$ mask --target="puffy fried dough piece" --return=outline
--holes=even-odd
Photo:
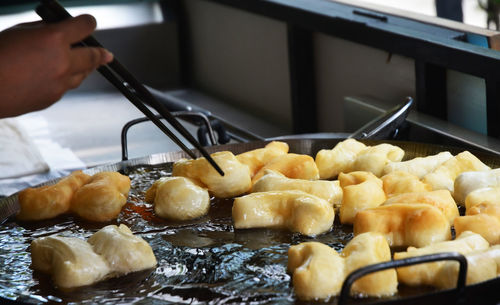
[[[327,231],[332,227],[335,215],[333,207],[325,200],[316,196],[308,194],[302,191],[295,190],[291,191],[273,191],[257,193],[253,193],[235,199],[232,208],[232,215],[234,223],[234,227],[238,229],[251,228],[286,228],[292,231],[307,235],[315,235],[323,233]]]
[[[497,217],[487,214],[478,214],[476,215],[466,216],[462,216],[455,219],[454,223],[454,227],[457,235],[458,234],[469,231],[479,234],[485,238],[488,242],[492,244],[496,244],[500,243],[500,221]]]
[[[71,210],[79,216],[87,220],[105,222],[117,218],[122,208],[126,203],[130,186],[130,178],[117,172],[101,172],[93,175],[87,184],[81,187],[74,195],[71,202]]]
[[[367,171],[372,173],[378,177],[382,176],[384,167],[390,162],[397,162],[401,161],[404,156],[404,151],[400,148],[396,146],[389,144],[384,143],[374,146],[370,146],[360,152],[356,157],[355,161],[353,165],[353,171]]]
[[[118,227],[114,225],[107,226],[92,235],[87,241],[77,238],[54,236],[44,237],[35,239],[31,244],[32,268],[42,272],[51,274],[54,281],[58,287],[67,288],[89,285],[109,277],[118,276],[137,271],[156,267],[156,259],[152,250],[148,243],[141,238],[133,235],[129,228],[123,224]]]
[[[252,192],[261,192],[283,190],[300,190],[313,195],[317,196],[326,200],[334,206],[340,206],[342,199],[342,190],[339,181],[315,180],[295,179],[289,178],[278,172],[271,170],[266,170],[264,176],[255,182],[255,183],[252,187]]]
[[[454,191],[453,195],[455,199],[460,205],[464,205],[467,196],[472,192],[476,190],[488,187],[496,187],[500,186],[500,168],[495,169],[483,171],[471,171],[462,173],[455,179],[454,184]]]
[[[361,211],[357,213],[354,222],[354,236],[366,232],[377,232],[383,234],[387,239],[391,246],[411,246],[422,247],[437,242],[451,239],[451,229],[449,221],[439,209],[433,206],[426,204],[391,204]]]
[[[455,240],[436,243],[420,248],[409,247],[406,252],[396,252],[393,259],[402,259],[411,257],[443,252],[458,252],[465,255],[474,251],[484,250],[488,249],[489,245],[487,241],[478,234],[467,231],[459,235]],[[412,286],[427,285],[438,287],[447,287],[450,283],[450,274],[442,271],[449,262],[441,261],[437,262],[421,264],[405,267],[397,268],[398,280],[402,283]],[[456,277],[451,280],[456,286]]]
[[[338,295],[345,279],[351,272],[368,265],[391,260],[390,246],[382,235],[375,233],[364,233],[353,238],[346,246],[340,255],[332,248],[319,242],[306,242],[290,247],[288,253],[288,265],[287,270],[292,274],[293,289],[300,300],[324,299]],[[358,279],[352,286],[352,291],[355,295],[360,293],[367,296],[378,297],[391,295],[396,292],[398,283],[395,269],[391,269],[374,273]]]
[[[289,153],[282,156],[274,159],[265,165],[254,175],[252,179],[252,183],[254,183],[262,177],[267,170],[271,170],[276,171],[284,175],[289,178],[297,179],[314,180],[319,179],[319,172],[313,158],[307,155]]]
[[[500,250],[497,245],[484,250],[472,252],[465,255],[467,262],[467,266],[466,285],[470,285],[496,278],[498,274],[497,272],[498,264],[497,262],[500,258]],[[457,263],[454,264],[448,263],[441,270],[440,274],[442,274],[443,280],[448,279],[448,283],[442,281],[442,288],[452,288],[456,287],[456,280],[458,275],[459,267]]]
[[[124,275],[133,272],[147,269],[155,267],[157,263],[155,256],[149,244],[139,236],[133,235],[129,228],[122,224],[119,227],[115,225],[108,225],[92,235],[88,240],[88,243],[93,246],[95,252],[103,257],[107,262],[113,275]]]
[[[197,218],[207,214],[210,206],[210,198],[207,190],[195,184],[188,178],[180,177],[165,177],[155,181],[151,187],[146,192],[146,202],[154,203],[154,210],[157,215],[164,218],[176,220],[187,220]]]
[[[467,261],[467,266],[466,285],[470,285],[486,281],[498,277],[498,268],[500,260],[500,246],[494,246],[484,250],[479,250],[465,254]],[[456,287],[456,283],[459,267],[458,263],[448,263],[443,266],[438,275],[443,280],[438,282],[440,284],[440,288],[452,288]]]
[[[349,224],[353,223],[355,215],[362,210],[379,206],[386,200],[386,196],[383,190],[383,182],[370,172],[365,172],[357,171],[346,174],[343,173],[339,174],[339,182],[343,192],[342,203],[340,207],[340,221],[344,224],[348,223]]]
[[[189,178],[199,185],[207,188],[210,193],[219,198],[228,198],[240,195],[250,190],[251,186],[251,179],[249,167],[239,161],[232,152],[224,151],[211,154],[212,159],[221,167],[225,174],[221,176],[204,157],[193,160],[182,159],[174,163],[173,167],[172,176],[181,176]]]
[[[315,162],[319,171],[319,175],[321,179],[330,179],[336,177],[339,173],[344,172],[346,173],[352,171],[352,167],[357,155],[366,148],[366,145],[354,139],[347,139],[339,143],[331,150],[323,149],[318,152],[315,158]]]
[[[411,204],[415,203],[428,204],[436,207],[441,210],[451,225],[455,219],[459,216],[458,208],[453,198],[448,190],[436,190],[438,191],[424,192],[418,192],[398,194],[391,197],[386,200],[383,205],[399,204],[403,204],[407,203]]]
[[[500,243],[500,205],[488,202],[484,202],[473,206],[466,211],[466,216],[462,216],[455,219],[454,223],[454,227],[457,235],[461,234],[462,232],[469,231],[480,234],[482,236],[491,244],[496,244]]]
[[[431,186],[424,183],[416,176],[407,172],[399,171],[394,171],[386,175],[381,178],[383,182],[383,188],[386,195],[388,197],[398,194],[405,193],[418,192],[422,192],[431,191]]]
[[[473,191],[468,194],[465,200],[466,211],[478,204],[483,203],[490,203],[500,205],[500,187],[488,187],[479,189]]]
[[[242,164],[246,164],[250,169],[250,173],[252,177],[266,164],[277,157],[285,155],[288,153],[289,147],[287,143],[278,141],[272,141],[263,148],[259,148],[236,155],[236,157]]]
[[[382,174],[385,175],[394,171],[402,171],[407,172],[416,176],[421,179],[427,174],[433,171],[437,167],[446,161],[452,158],[453,156],[450,152],[446,151],[447,152],[441,152],[435,155],[424,157],[418,157],[410,160],[397,162],[390,162],[384,166]]]
[[[368,232],[356,236],[346,245],[341,254],[342,257],[345,257],[346,275],[358,269],[369,265],[391,260],[391,253],[389,245],[384,236],[378,233]],[[354,282],[352,286],[352,292],[375,297],[389,296],[396,293],[398,284],[396,270],[394,269],[390,269],[366,275]]]
[[[339,293],[346,275],[345,272],[345,264],[343,258],[332,248],[324,244],[317,242],[306,242],[290,247],[288,251],[288,264],[287,269],[292,275],[293,289],[298,298],[302,300],[307,300],[326,299],[330,297],[335,296]]]
[[[62,179],[54,185],[44,186],[37,188],[28,188],[20,192],[18,196],[20,206],[20,210],[16,217],[20,220],[26,220],[24,221],[49,219],[65,213],[69,211],[71,199],[76,191],[90,179],[90,176],[80,171],[75,171],[68,176]]]
[[[468,151],[465,151],[461,153],[443,163],[430,173],[424,176],[423,181],[431,186],[433,190],[448,189],[453,195],[454,189],[454,182],[458,175],[467,171],[483,171],[491,169]]]
[[[31,244],[32,269],[50,274],[57,287],[64,288],[68,288],[89,285],[104,279],[110,271],[108,264],[104,259],[93,251],[92,246],[82,239],[71,237],[49,236],[35,239]]]

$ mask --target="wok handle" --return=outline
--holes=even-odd
[[[388,269],[413,265],[424,263],[448,260],[453,260],[459,263],[459,269],[456,290],[457,295],[462,293],[466,285],[467,263],[466,257],[457,252],[446,252],[444,253],[439,253],[421,256],[411,257],[399,260],[394,260],[371,265],[358,269],[348,275],[343,284],[337,305],[342,305],[347,304],[347,300],[349,299],[351,287],[356,280],[366,275],[371,273]]]
[[[351,134],[348,138],[361,139],[365,139],[384,140],[394,138],[398,131],[405,121],[408,115],[414,99],[410,97],[406,97],[405,101],[402,103],[389,110],[383,114],[369,122]]]
[[[200,121],[204,124],[204,128],[203,139],[197,139],[204,146],[208,144],[206,137],[207,133],[212,145],[216,145],[217,143],[214,132],[212,128],[211,123],[207,116],[202,113],[197,112],[183,111],[179,111],[170,113],[175,117],[190,117]],[[129,129],[133,126],[142,122],[151,121],[151,119],[147,117],[143,117],[129,121],[123,127],[121,133],[122,162],[128,160],[128,145],[127,134]],[[159,115],[157,115],[158,120],[163,118]]]

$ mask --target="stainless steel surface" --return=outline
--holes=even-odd
[[[411,131],[404,136],[404,140],[411,141],[415,141],[439,144],[461,147],[468,149],[473,149],[488,152],[500,156],[500,140],[483,134],[472,131],[443,120],[411,110],[406,120]],[[358,113],[367,114],[364,120],[383,114],[388,108],[387,104],[373,98],[364,96],[350,96],[345,98],[344,103],[344,107],[350,111],[347,115],[354,113]],[[360,128],[355,125],[350,127]],[[357,122],[358,125],[362,123]]]
[[[385,113],[369,122],[354,132],[348,137],[356,139],[389,139],[395,136],[401,126],[404,122],[408,114],[413,103],[413,99],[407,96],[406,101],[387,111]]]

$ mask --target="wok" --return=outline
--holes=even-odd
[[[264,304],[305,304],[295,298],[286,269],[288,247],[292,244],[314,240],[325,243],[339,250],[352,238],[352,227],[336,223],[331,231],[313,238],[281,230],[256,229],[236,230],[232,227],[231,212],[232,200],[212,200],[209,215],[192,221],[176,222],[160,219],[155,216],[150,205],[143,202],[144,192],[157,178],[171,174],[172,162],[187,156],[183,151],[151,155],[85,170],[90,174],[101,171],[119,171],[130,176],[132,185],[129,201],[116,221],[110,223],[124,223],[151,244],[158,261],[158,266],[154,269],[104,281],[91,286],[66,291],[53,288],[49,278],[30,269],[29,243],[35,238],[55,233],[81,237],[87,237],[108,223],[88,223],[67,214],[56,219],[31,223],[19,223],[12,216],[18,208],[17,193],[0,201],[0,219],[6,219],[0,227],[0,295],[2,303],[53,304],[81,303],[104,304],[116,303],[153,304],[228,304],[241,303]],[[465,287],[462,278],[457,289],[439,291],[426,287],[413,288],[400,286],[397,296],[380,299],[358,298],[342,298],[342,303],[409,304],[427,303],[436,304],[489,304],[496,304],[500,297],[495,294],[500,287],[500,278]],[[464,149],[422,143],[395,141],[383,141],[400,147],[405,150],[405,159],[428,155],[447,150],[454,154]],[[282,139],[290,145],[290,152],[313,155],[322,148],[331,148],[342,139]],[[264,146],[267,141],[254,142],[207,147],[208,152],[228,150],[236,154]],[[500,167],[500,158],[486,153],[472,152],[490,167]],[[368,272],[374,268],[395,267],[378,264],[357,271]],[[444,258],[463,261],[463,256],[451,253]],[[365,144],[374,145],[382,141],[366,140]],[[340,298],[334,298],[329,303],[336,303]],[[466,264],[460,269],[465,273]]]

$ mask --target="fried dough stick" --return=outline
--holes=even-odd
[[[27,188],[19,193],[20,212],[17,215],[17,219],[25,221],[29,221],[49,219],[56,217],[69,211],[71,199],[77,190],[83,185],[88,182],[91,176],[86,174],[81,171],[75,171],[70,175],[61,179],[57,184],[35,188]]]
[[[71,210],[79,216],[87,220],[100,222],[112,220],[116,218],[127,201],[128,193],[130,189],[130,178],[117,172],[101,172],[92,176],[91,180],[85,185],[80,188],[75,194],[71,202]]]

